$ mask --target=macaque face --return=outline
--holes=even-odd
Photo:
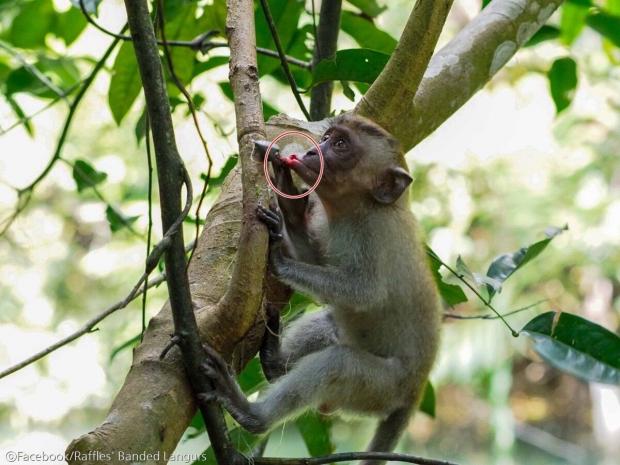
[[[352,129],[342,125],[334,125],[327,130],[322,137],[319,144],[324,160],[324,172],[317,191],[319,195],[338,192],[343,193],[347,187],[352,187],[359,182],[354,177],[354,171],[359,162],[365,155],[365,151],[362,140]],[[316,180],[320,170],[320,157],[314,147],[302,155],[291,155],[285,159],[285,163],[301,177],[307,184],[312,185]]]

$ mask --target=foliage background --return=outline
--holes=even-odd
[[[620,313],[620,112],[620,49],[584,25],[586,7],[571,1],[549,22],[561,28],[561,38],[521,50],[500,74],[436,132],[407,155],[414,178],[412,207],[432,248],[449,264],[461,255],[472,269],[483,271],[494,257],[540,239],[546,226],[569,224],[570,230],[554,240],[544,254],[513,277],[496,299],[496,307],[506,311],[546,299],[537,309],[510,318],[518,329],[539,310],[560,309],[585,316],[615,331]],[[122,57],[108,62],[117,72],[115,85],[108,69],[99,76],[80,107],[62,155],[67,161],[85,160],[108,177],[98,187],[105,202],[89,188],[78,193],[70,165],[61,161],[38,187],[32,201],[0,242],[0,366],[9,366],[68,333],[122,295],[141,272],[145,247],[147,182],[143,141],[138,145],[135,131],[144,107],[140,96],[130,108],[128,95],[139,90],[130,75],[120,79],[116,65]],[[612,463],[620,451],[620,394],[617,388],[581,382],[546,365],[529,350],[523,338],[514,339],[498,321],[447,321],[441,356],[432,378],[437,391],[437,419],[418,413],[401,444],[401,449],[466,463],[513,464]],[[10,214],[18,199],[14,187],[25,187],[50,159],[68,107],[61,101],[32,120],[30,127],[10,128],[22,112],[29,115],[46,105],[54,94],[22,67],[19,57],[37,65],[60,89],[68,89],[85,76],[111,40],[85,23],[81,13],[66,0],[0,1],[0,85],[6,98],[0,103],[0,219]],[[131,362],[131,350],[115,350],[140,333],[140,305],[138,301],[100,324],[97,331],[0,382],[0,450],[63,451],[68,441],[96,425],[102,419]],[[195,77],[191,84],[218,174],[235,151],[234,118],[227,85],[227,66],[218,66]],[[185,105],[178,103],[174,114],[180,151],[197,187],[207,166]],[[266,107],[302,118],[273,59],[261,58],[261,86]],[[560,113],[550,94],[548,73],[554,60],[569,56],[577,63],[577,90],[567,93],[570,105]],[[333,419],[332,440],[339,451],[363,449],[373,423],[362,418]],[[307,455],[306,446],[291,423],[272,434],[266,453]],[[394,1],[376,19],[376,25],[396,39],[412,2]],[[439,45],[451,38],[482,6],[476,0],[462,0],[455,5]],[[115,0],[100,4],[97,21],[118,32],[124,23],[122,3]],[[184,22],[177,26],[190,37],[221,23],[221,9],[198,2],[208,13],[193,35]],[[281,34],[292,37],[311,31],[311,17],[304,11],[296,28],[284,10]],[[354,107],[344,92],[351,87],[358,97],[363,86],[337,86],[333,107],[338,112]],[[112,231],[108,207],[133,220],[132,227]],[[149,293],[147,312],[154,315],[166,297],[161,289]],[[183,441],[178,451],[201,451],[205,444],[204,435]],[[363,39],[341,32],[339,49],[363,46]],[[226,49],[215,49],[200,61],[225,64]],[[473,299],[456,310],[465,313],[483,310]],[[308,77],[295,73],[301,87],[309,86]],[[170,10],[171,27],[182,20]],[[207,207],[217,194],[216,187],[207,196]],[[185,51],[175,51],[178,60],[187,60]],[[187,223],[187,237],[193,236],[194,224]],[[306,36],[296,42],[302,54]],[[258,34],[269,45],[265,27]]]

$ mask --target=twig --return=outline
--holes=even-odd
[[[15,128],[26,124],[47,110],[53,107],[57,103],[62,100],[64,100],[72,93],[82,85],[82,81],[76,83],[64,91],[63,95],[59,95],[55,97],[42,107],[32,113],[21,118],[15,121],[5,128],[0,128],[0,136],[4,135]]]
[[[208,164],[207,171],[200,197],[196,210],[196,218],[194,242],[195,246],[190,253],[186,267],[188,267],[194,254],[198,241],[200,229],[200,223],[199,218],[201,206],[208,187],[211,176],[213,161],[205,138],[202,132],[200,124],[197,117],[197,113],[191,96],[177,75],[169,48],[167,38],[165,32],[165,21],[163,0],[157,0],[158,9],[157,16],[163,44],[164,54],[169,72],[175,85],[183,95],[190,110],[195,128],[202,145]]]
[[[315,45],[313,59],[313,66],[316,66],[321,60],[334,58],[337,50],[337,45],[338,35],[340,28],[341,8],[342,4],[342,0],[334,0],[330,1],[322,1],[320,9],[318,31],[315,31]],[[311,89],[310,115],[312,120],[317,121],[326,118],[330,112],[333,89],[333,82],[329,81],[315,86]]]
[[[530,309],[543,303],[549,299],[543,299],[524,307],[519,308],[509,312],[502,314],[501,316],[493,314],[477,315],[462,315],[457,313],[447,312],[443,312],[443,317],[445,318],[463,320],[493,320],[513,315]]]
[[[368,460],[391,461],[416,464],[421,465],[456,465],[456,463],[442,460],[428,459],[406,454],[382,452],[348,452],[344,453],[336,453],[320,457],[304,458],[261,458],[249,459],[248,462],[257,465],[319,465],[337,462]]]
[[[31,64],[19,53],[14,50],[0,39],[0,48],[4,50],[12,56],[35,78],[60,98],[66,100],[66,90],[64,90],[55,85],[52,81],[35,66]]]
[[[177,47],[186,47],[204,54],[215,48],[226,48],[230,45],[224,42],[211,42],[210,40],[214,35],[218,34],[218,31],[208,31],[189,41],[181,40],[158,40],[157,45],[167,45]],[[83,4],[84,0],[79,0],[80,8],[87,21],[101,32],[112,37],[125,41],[133,41],[131,36],[115,33],[105,28],[95,21],[94,19],[85,8]],[[288,63],[307,69],[311,69],[311,63],[287,55],[285,58]],[[278,52],[262,47],[256,47],[256,51],[263,55],[275,58],[280,58]]]
[[[267,0],[260,0],[261,6],[267,22],[280,59],[283,71],[289,83],[292,92],[302,112],[308,121],[311,119],[310,115],[304,104],[293,76],[288,65],[284,51],[268,4]]]
[[[152,129],[160,195],[162,226],[167,230],[173,225],[180,225],[184,218],[179,218],[182,183],[186,186],[187,201],[186,212],[190,210],[192,198],[189,177],[177,149],[167,93],[154,28],[149,14],[147,0],[125,0],[125,7],[143,87],[149,119]],[[186,266],[182,228],[170,236],[170,243],[165,255],[168,293],[174,323],[175,333],[180,338],[179,342],[188,378],[195,394],[212,390],[211,382],[201,366],[206,354],[201,342],[193,308]],[[238,455],[231,443],[221,409],[215,402],[205,402],[197,399],[218,464],[235,464]]]
[[[151,148],[150,140],[151,136],[150,124],[148,115],[145,111],[145,137],[148,183],[148,190],[147,194],[148,202],[148,221],[147,232],[146,257],[150,254],[152,235],[153,222],[152,211],[153,170]],[[142,293],[141,318],[141,329],[140,340],[142,342],[146,328],[146,308],[148,288],[145,286]]]
[[[0,231],[0,236],[4,235],[14,221],[27,207],[38,184],[47,176],[61,156],[68,133],[78,107],[90,86],[120,40],[114,39],[97,63],[95,65],[89,76],[85,79],[80,89],[71,104],[60,135],[53,155],[46,166],[36,178],[27,186],[18,190],[18,204],[13,213],[2,222],[4,223]]]
[[[503,317],[494,307],[491,303],[480,294],[477,289],[464,278],[465,277],[453,269],[440,258],[437,254],[433,252],[429,249],[428,253],[450,272],[452,274],[470,289],[486,307],[490,309],[505,325],[511,332],[513,337],[518,337],[519,333],[513,329],[507,321]]]

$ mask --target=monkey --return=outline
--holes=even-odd
[[[260,355],[265,376],[272,384],[255,402],[249,402],[243,394],[226,363],[216,351],[207,347],[208,357],[203,366],[214,385],[214,390],[200,395],[220,403],[242,427],[253,433],[264,433],[283,421],[311,407],[327,412],[338,410],[378,416],[379,422],[368,451],[391,452],[406,427],[411,413],[418,405],[438,350],[440,319],[437,291],[418,235],[415,217],[410,210],[407,192],[412,181],[399,142],[380,126],[360,116],[344,114],[332,120],[318,143],[324,159],[324,174],[316,190],[302,201],[278,198],[279,209],[258,207],[257,216],[267,226],[270,240],[269,257],[271,271],[282,283],[325,304],[323,309],[302,316],[286,327],[279,339],[279,314],[267,307],[267,329]],[[317,149],[312,148],[302,155],[269,156],[277,186],[289,193],[299,193],[292,176],[293,171],[305,184],[312,185],[318,176],[320,161]],[[367,460],[366,465],[381,463]]]

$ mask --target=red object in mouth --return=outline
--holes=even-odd
[[[299,160],[296,154],[292,154],[287,157],[282,157],[282,160],[287,167],[293,167],[297,162],[298,164]]]

